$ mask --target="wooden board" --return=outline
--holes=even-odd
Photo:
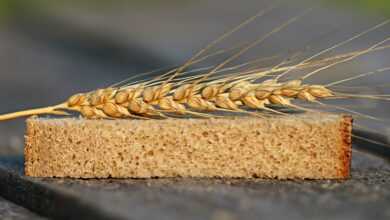
[[[0,195],[5,197],[42,215],[58,219],[198,219],[300,219],[305,218],[328,219],[343,219],[347,218],[360,219],[388,219],[390,215],[388,208],[390,204],[390,164],[376,157],[370,157],[365,154],[355,152],[353,159],[353,166],[352,179],[345,181],[292,181],[229,179],[154,179],[136,180],[132,179],[122,180],[111,179],[101,180],[85,180],[38,178],[30,178],[22,175],[22,158],[18,157],[12,158],[8,157],[0,159],[1,166],[0,175]]]

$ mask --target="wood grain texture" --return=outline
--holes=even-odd
[[[51,178],[35,178],[23,176],[23,163],[22,156],[15,158],[0,158],[0,195],[14,202],[49,218],[58,219],[157,219],[165,220],[188,219],[283,219],[289,220],[312,219],[353,219],[360,220],[373,218],[380,220],[389,218],[390,214],[387,208],[390,203],[389,197],[390,171],[389,163],[377,157],[354,151],[351,179],[340,181],[321,180],[317,181],[303,181],[299,180],[289,181],[254,179],[208,178],[169,178],[147,179],[87,179]]]

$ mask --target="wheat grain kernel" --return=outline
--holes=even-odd
[[[89,118],[89,119],[94,117],[95,115],[95,113],[92,107],[88,106],[82,106],[80,110],[80,112],[84,117]]]
[[[67,102],[68,106],[71,107],[79,105],[85,98],[85,95],[81,93],[77,94],[76,94],[70,97]]]
[[[216,97],[215,104],[220,107],[226,109],[234,110],[238,110],[238,105],[227,97],[228,96],[222,95],[220,95]]]
[[[277,104],[285,106],[287,106],[291,104],[289,100],[279,95],[270,95],[268,98],[271,103],[273,104]]]
[[[272,93],[266,90],[256,90],[255,93],[256,98],[260,99],[261,100],[268,98],[271,94]]]
[[[281,91],[281,95],[287,97],[292,98],[297,96],[299,92],[298,90],[292,89],[286,88],[288,89],[282,89]]]
[[[309,87],[308,92],[313,96],[317,98],[324,98],[333,96],[333,93],[328,89],[323,86],[319,85],[313,85]]]
[[[105,114],[111,117],[121,117],[122,115],[122,114],[118,112],[117,107],[118,106],[112,103],[108,102],[103,105],[103,109],[102,109]]]
[[[316,97],[315,97],[309,93],[305,88],[304,90],[300,91],[297,96],[297,98],[302,100],[312,102],[316,100]]]
[[[204,99],[211,99],[215,97],[217,94],[218,96],[219,90],[219,86],[216,85],[206,86],[202,91],[201,94]]]
[[[183,85],[176,89],[176,90],[173,94],[173,99],[179,101],[179,100],[183,100],[189,96],[191,92],[192,88],[192,85],[188,84],[184,84],[186,85]]]
[[[120,91],[122,92],[118,92],[115,96],[115,102],[118,104],[122,104],[127,102],[128,101],[129,93],[128,93],[125,91]]]

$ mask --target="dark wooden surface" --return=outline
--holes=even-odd
[[[45,179],[24,177],[22,171],[23,121],[0,123],[0,167],[0,196],[9,200],[0,199],[0,219],[43,219],[37,214],[55,219],[217,219],[225,220],[238,219],[390,219],[390,164],[381,158],[354,152],[352,179],[345,181],[293,181],[222,179],[81,180],[61,179]],[[11,29],[1,29],[0,40],[1,71],[5,74],[0,74],[1,100],[1,112],[52,104],[75,92],[100,87],[127,77],[133,73],[183,61],[208,42],[263,6],[262,1],[255,0],[245,1],[198,1],[183,8],[170,5],[162,9],[142,10],[132,6],[127,9],[100,14],[87,10],[77,12],[73,10],[51,11],[46,18],[27,16],[24,9],[10,25]],[[383,19],[364,16],[353,16],[347,12],[324,9],[307,19],[296,27],[300,30],[280,35],[256,51],[256,56],[267,56],[290,50],[301,50],[309,41],[318,50],[341,40]],[[295,13],[284,10],[275,13],[239,36],[250,39],[261,34]],[[375,68],[370,61],[366,66],[359,62],[339,71],[333,69],[323,75],[326,80],[342,73],[361,73],[364,65],[370,71]],[[372,153],[389,156],[388,148],[355,141],[358,150],[368,150]],[[388,117],[388,102],[375,107],[375,116]],[[388,55],[375,56],[375,63],[388,63]],[[245,40],[239,37],[224,44],[230,46]],[[366,47],[373,39],[367,38],[358,48]],[[377,77],[376,83],[389,82]],[[308,5],[297,5],[298,11]],[[379,32],[375,35],[385,36],[387,32]],[[38,214],[30,212],[21,207],[25,207]],[[364,103],[356,103],[360,108]]]
[[[146,179],[142,180],[130,179],[83,180],[47,178],[33,178],[22,176],[22,157],[7,157],[0,160],[1,165],[0,174],[0,195],[41,215],[57,219],[209,219],[359,219],[390,219],[389,207],[390,203],[390,165],[386,161],[374,156],[370,156],[364,153],[354,152],[352,179],[345,181],[293,181],[229,179]]]
[[[43,220],[48,218],[41,217],[34,213],[5,199],[1,197],[0,198],[0,219],[5,220]]]

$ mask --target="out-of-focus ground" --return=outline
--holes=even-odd
[[[200,0],[196,1],[111,1],[114,3],[87,3],[79,4],[75,2],[58,4],[16,4],[3,16],[0,28],[0,113],[33,107],[55,104],[62,101],[74,93],[106,86],[140,72],[181,63],[212,40],[263,8],[276,4],[270,1],[249,0],[245,1]],[[384,20],[385,15],[375,11],[367,11],[351,7],[328,4],[322,4],[306,16],[244,55],[241,59],[231,65],[260,57],[264,57],[291,51],[305,51],[304,57],[326,48],[374,25]],[[279,7],[222,43],[216,48],[228,48],[242,42],[251,41],[268,32],[274,27],[317,4],[313,2],[289,1],[282,1]],[[384,67],[389,65],[389,51],[387,50],[365,56],[355,61],[325,71],[309,80],[324,83]],[[387,135],[388,123],[385,119],[389,117],[388,102],[357,100],[346,103],[349,107],[381,118],[380,122],[371,120],[358,121],[358,123]],[[23,119],[0,123],[0,140],[3,146],[11,146],[7,151],[22,152],[24,126]],[[388,37],[390,33],[390,24],[331,53],[335,54],[365,48]],[[386,72],[345,85],[370,85],[389,83],[389,86],[378,89],[368,89],[365,93],[377,92],[390,94],[390,78]],[[220,58],[211,60],[202,65],[220,62]],[[268,66],[276,63],[264,63]]]
[[[26,209],[16,205],[13,203],[6,200],[1,197],[0,198],[0,219],[5,220],[43,220],[47,218],[41,217],[39,216]]]

